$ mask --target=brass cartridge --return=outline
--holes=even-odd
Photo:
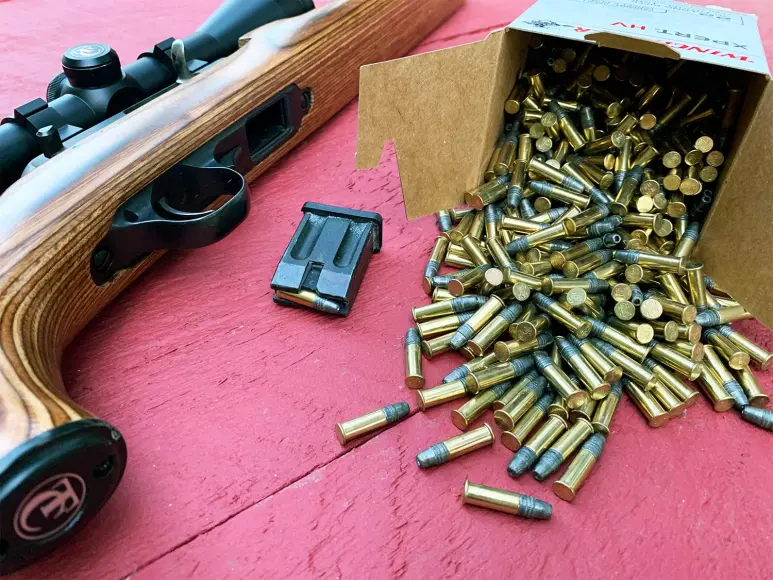
[[[690,380],[695,380],[700,376],[703,364],[692,360],[686,356],[664,344],[654,341],[651,344],[650,356],[672,369],[675,370]]]
[[[552,506],[548,503],[530,496],[473,483],[465,480],[462,498],[464,503],[526,518],[546,520],[550,519],[552,514]]]
[[[425,411],[428,409],[462,397],[467,394],[466,386],[463,380],[458,380],[447,383],[443,383],[434,387],[417,391],[417,400],[420,411]]]
[[[603,449],[606,439],[604,434],[597,433],[592,435],[587,439],[578,453],[566,470],[560,479],[553,483],[552,487],[553,491],[559,498],[569,502],[573,501],[577,493],[589,476]]]
[[[469,295],[456,298],[450,300],[442,301],[419,307],[414,307],[412,310],[413,317],[416,322],[422,322],[430,319],[478,309],[486,303],[488,299],[483,296]]]
[[[450,241],[445,237],[439,235],[436,239],[429,259],[424,272],[423,289],[430,296],[433,289],[432,282],[432,278],[438,273],[441,263],[444,261]]]
[[[504,430],[509,430],[513,428],[515,424],[537,401],[544,393],[548,383],[544,377],[540,377],[530,382],[518,391],[517,395],[502,408],[498,410],[494,411],[494,418],[497,425]]]
[[[650,393],[644,391],[636,384],[630,380],[623,378],[623,384],[626,392],[644,416],[650,427],[657,428],[663,426],[668,420],[670,416]]]
[[[506,381],[501,383],[497,384],[473,397],[460,407],[452,411],[451,415],[453,424],[462,431],[466,431],[473,422],[478,418],[499,398],[512,388],[510,381]]]
[[[599,402],[594,412],[591,423],[595,432],[605,435],[609,435],[609,427],[622,395],[622,386],[620,381],[612,382],[610,394],[606,398]]]
[[[410,411],[408,403],[402,402],[387,406],[354,419],[336,424],[336,434],[341,445],[344,445],[353,439],[367,434],[386,426],[397,422],[408,415]]]
[[[519,448],[507,468],[508,474],[512,477],[517,477],[528,471],[531,467],[552,443],[567,430],[568,426],[566,420],[559,416],[554,414],[549,414],[547,419],[543,425]]]
[[[699,393],[687,385],[679,379],[664,366],[660,364],[652,358],[646,358],[643,365],[655,374],[659,382],[665,386],[684,403],[688,407],[696,403],[699,397]]]
[[[516,377],[521,376],[534,369],[535,365],[533,357],[528,355],[502,363],[493,364],[473,372],[466,377],[466,383],[469,391],[474,394],[486,389],[496,384],[504,381],[508,381]]]
[[[565,400],[569,409],[574,409],[583,405],[589,397],[586,393],[578,388],[568,377],[551,359],[547,354],[541,351],[537,351],[532,355],[537,366],[545,378],[552,384],[555,389]]]
[[[323,312],[334,314],[340,314],[342,310],[341,305],[334,301],[323,297],[316,293],[306,290],[301,290],[298,292],[294,292],[279,290],[275,290],[275,297]]]
[[[562,357],[575,371],[593,400],[600,400],[606,397],[609,393],[611,388],[609,383],[602,379],[591,365],[584,357],[579,349],[569,340],[563,337],[556,337],[555,342],[559,349]]]
[[[500,439],[504,446],[515,452],[521,447],[531,433],[544,418],[554,396],[551,391],[546,391],[539,399],[517,422],[511,429],[503,432]]]
[[[451,341],[454,335],[454,331],[446,334],[421,341],[421,350],[424,357],[430,360],[435,356],[451,350]]]
[[[747,366],[735,373],[749,401],[749,405],[755,407],[764,408],[769,404],[770,398],[768,394],[764,392],[752,371]]]
[[[623,333],[600,321],[589,318],[585,318],[586,321],[591,323],[591,334],[595,337],[604,341],[632,355],[639,361],[643,361],[649,353],[651,347],[647,345],[642,345]]]
[[[498,338],[516,319],[523,309],[520,304],[516,303],[507,306],[503,309],[495,316],[472,338],[468,342],[468,346],[475,356],[479,356],[489,348]]]
[[[725,366],[713,347],[709,345],[704,346],[705,358],[705,365],[710,368],[712,372],[720,382],[725,390],[734,400],[736,408],[740,410],[749,405],[749,401],[740,384]]]
[[[773,354],[764,349],[748,339],[745,336],[726,325],[722,325],[718,327],[720,333],[741,348],[746,351],[761,370],[767,370],[773,358]]]
[[[516,357],[538,349],[544,349],[553,344],[554,337],[549,333],[541,333],[534,339],[526,341],[517,341],[519,340],[497,342],[494,346],[494,352],[500,362],[506,362]]]
[[[735,404],[735,400],[724,387],[721,380],[715,375],[709,364],[702,368],[701,376],[696,380],[711,402],[715,411],[720,412],[725,412],[732,408]]]
[[[436,444],[418,454],[416,458],[417,464],[419,468],[424,469],[442,464],[461,456],[486,446],[493,444],[495,436],[493,431],[489,425],[484,423],[481,427],[465,433],[456,436],[443,442]]]
[[[539,292],[533,293],[533,300],[536,305],[550,316],[563,324],[573,332],[577,337],[582,338],[586,337],[591,331],[591,326],[589,322],[562,308],[556,300],[550,298]]]
[[[646,391],[651,390],[657,381],[656,375],[641,364],[615,348],[614,346],[596,338],[590,340],[595,347],[599,350],[615,364],[621,367],[623,373],[638,384]]]
[[[711,344],[720,356],[727,364],[731,369],[740,370],[747,368],[751,360],[749,354],[725,337],[721,335],[716,328],[712,327],[706,329],[703,334],[704,340]]]
[[[585,358],[591,365],[602,377],[605,382],[612,384],[619,381],[622,376],[622,368],[616,365],[591,342],[587,339],[579,339],[573,336],[569,336],[568,340],[578,348]]]
[[[406,373],[405,383],[409,388],[416,389],[421,389],[424,385],[424,378],[422,373],[421,340],[418,330],[415,328],[410,328],[407,332],[405,339]]]
[[[495,295],[488,298],[486,303],[479,308],[472,317],[456,330],[451,341],[452,348],[459,350],[463,346],[493,318],[505,305],[501,298]]]
[[[744,320],[753,319],[752,315],[740,306],[731,306],[719,308],[708,308],[699,313],[696,317],[695,322],[705,328],[709,327],[722,325],[739,320]]]
[[[523,343],[535,340],[541,331],[548,329],[551,323],[550,318],[544,314],[540,314],[530,319],[518,322],[510,326],[509,332],[512,338]],[[494,352],[496,353],[496,348]]]
[[[660,382],[657,382],[650,392],[660,404],[664,408],[671,418],[675,418],[681,416],[686,408],[686,404],[677,397],[673,392]]]
[[[568,456],[593,434],[593,428],[590,422],[580,418],[547,450],[544,452],[533,469],[533,476],[538,481],[543,481],[558,469]]]

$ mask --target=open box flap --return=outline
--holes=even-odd
[[[740,143],[736,147],[708,219],[705,223],[696,256],[704,261],[706,273],[769,328],[773,328],[773,270],[770,266],[771,252],[773,245],[773,175],[770,164],[773,154],[773,84],[760,76],[750,89],[747,101],[756,102],[754,93],[761,94],[758,104],[740,123],[749,127]]]
[[[360,75],[360,88],[357,151],[357,169],[364,169],[378,166],[385,143],[394,140],[407,217],[414,218],[463,203],[463,191],[478,185],[503,121],[502,104],[515,79],[515,71],[505,75],[498,74],[502,66],[507,66],[512,57],[505,56],[505,30],[491,33],[485,40],[451,48],[362,67]]]
[[[598,42],[598,33],[607,33],[664,45],[673,50],[678,58],[770,75],[758,28],[757,16],[716,8],[712,8],[662,0],[538,0],[511,24],[508,28],[587,42]],[[652,54],[649,50],[641,50],[634,46],[616,46],[612,47]],[[670,54],[657,53],[656,56],[675,57]]]

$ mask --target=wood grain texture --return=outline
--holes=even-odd
[[[412,401],[413,394],[404,386],[401,340],[411,320],[410,307],[426,301],[419,282],[436,233],[432,217],[406,222],[394,152],[387,150],[377,170],[354,171],[357,110],[353,103],[262,177],[253,188],[253,213],[236,233],[213,248],[169,254],[90,323],[64,354],[64,378],[74,399],[118,427],[128,440],[130,456],[124,481],[103,511],[68,547],[12,579],[226,578],[393,577],[415,578],[468,577],[552,578],[584,575],[585,579],[640,577],[694,578],[765,577],[773,564],[766,536],[771,523],[763,507],[772,503],[769,465],[770,434],[744,424],[731,414],[717,415],[703,402],[688,411],[687,417],[653,433],[626,400],[598,468],[574,504],[556,504],[555,519],[544,525],[460,505],[458,495],[465,475],[496,485],[513,485],[503,470],[508,457],[499,444],[426,474],[415,469],[414,453],[449,434],[451,404],[414,417],[365,444],[341,448],[334,436],[333,423],[399,400]],[[8,111],[24,97],[37,96],[53,72],[60,50],[85,39],[109,39],[125,60],[170,34],[188,34],[215,6],[218,0],[194,0],[183,11],[165,0],[151,5],[115,0],[108,14],[96,0],[0,2],[0,21],[21,22],[33,11],[37,16],[29,30],[3,26],[13,33],[0,39],[5,55],[0,61],[0,110]],[[372,261],[350,318],[339,319],[273,305],[269,281],[308,200],[376,211],[384,216],[384,249]],[[480,39],[525,9],[529,1],[471,0],[419,48],[426,51]],[[773,47],[773,7],[750,1],[724,3],[759,16],[767,48]],[[434,384],[461,359],[449,354],[424,366],[428,385]],[[766,348],[773,349],[773,335],[757,323],[744,322],[739,327]],[[526,478],[511,487],[552,501],[549,489]],[[765,388],[773,393],[770,374],[759,374]]]
[[[233,56],[89,138],[20,180],[0,198],[0,318],[0,455],[48,429],[88,415],[65,394],[58,366],[63,349],[93,316],[157,259],[159,252],[132,270],[121,272],[112,282],[97,288],[88,274],[90,254],[107,231],[117,208],[135,192],[289,84],[312,88],[312,106],[297,134],[246,176],[253,180],[356,96],[359,66],[404,54],[454,11],[461,0],[337,0],[307,14],[268,25],[252,33],[249,42]],[[373,36],[382,36],[383,42],[372,42]]]

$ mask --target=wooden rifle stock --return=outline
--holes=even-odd
[[[358,95],[359,66],[404,55],[459,7],[463,0],[350,0],[333,2],[301,16],[269,24],[247,35],[236,53],[59,154],[17,182],[0,197],[0,574],[19,566],[19,552],[29,562],[64,541],[106,502],[124,471],[125,447],[118,433],[67,397],[59,367],[64,348],[95,315],[162,255],[158,251],[101,286],[94,284],[90,272],[91,253],[109,230],[115,213],[123,203],[166,171],[290,84],[311,88],[314,100],[297,133],[247,174],[247,180],[256,178]],[[41,489],[62,504],[64,510],[42,510]]]

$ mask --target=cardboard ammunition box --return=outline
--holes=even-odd
[[[748,77],[748,87],[732,144],[717,185],[715,201],[704,226],[696,257],[705,261],[707,273],[767,326],[773,328],[773,264],[770,250],[773,246],[773,92],[755,15],[662,0],[539,0],[506,28],[494,32],[481,41],[361,68],[357,163],[358,170],[377,166],[385,143],[394,142],[407,216],[413,218],[462,204],[464,192],[479,185],[504,121],[503,104],[523,69],[532,34],[549,35],[663,58],[667,67],[679,59],[704,62],[716,66],[719,83],[731,68]]]

